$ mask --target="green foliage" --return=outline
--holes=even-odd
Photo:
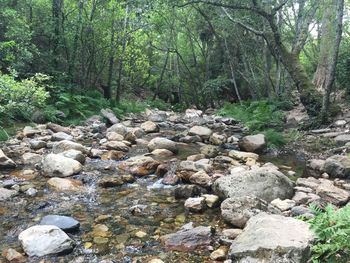
[[[284,146],[287,142],[287,141],[285,137],[282,133],[277,131],[273,129],[268,129],[264,131],[263,132],[264,136],[265,134],[266,140],[269,146],[278,148]]]
[[[350,232],[350,205],[337,209],[330,205],[328,205],[323,212],[314,206],[312,208],[315,214],[315,217],[309,220],[310,225],[316,236],[316,242],[312,248],[312,262],[316,263],[321,262],[334,262],[343,263],[350,261],[350,244],[349,240]]]
[[[40,108],[44,107],[49,95],[45,88],[43,84],[44,81],[47,80],[47,76],[38,74],[31,78],[18,81],[12,76],[8,75],[0,75],[0,121],[19,119],[29,119],[32,113],[35,108]]]

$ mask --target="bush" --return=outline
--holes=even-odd
[[[314,206],[311,207],[315,213],[315,217],[309,220],[310,225],[316,236],[316,242],[312,248],[312,262],[337,262],[339,263],[344,262],[349,262],[350,258],[350,220],[350,204],[340,209],[337,209],[330,205],[328,205],[323,212]]]
[[[21,119],[29,120],[32,113],[36,108],[40,108],[44,107],[49,96],[49,93],[45,89],[43,82],[49,78],[43,74],[38,74],[31,78],[19,81],[15,80],[14,76],[0,74],[0,122],[12,120]]]
[[[264,136],[265,134],[266,140],[269,146],[278,148],[284,146],[287,142],[287,141],[285,137],[282,133],[277,131],[273,129],[268,129],[265,131],[263,131]]]

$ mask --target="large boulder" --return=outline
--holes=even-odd
[[[107,129],[107,132],[113,132],[123,135],[121,136],[125,136],[127,134],[128,130],[126,126],[120,123],[118,123],[113,125]]]
[[[52,136],[52,141],[60,141],[64,140],[71,141],[73,140],[73,136],[70,135],[64,132],[56,132],[58,133],[54,133]]]
[[[2,150],[0,148],[0,168],[15,168],[17,166],[15,162],[6,156]]]
[[[177,151],[177,146],[175,142],[165,138],[161,137],[156,137],[149,142],[147,148],[148,146],[149,151],[151,151],[151,152],[157,149],[166,149],[174,153],[178,152]]]
[[[329,157],[324,163],[323,168],[323,170],[332,178],[345,178],[350,176],[350,159],[346,156],[337,155]]]
[[[189,134],[191,135],[195,135],[199,136],[204,139],[210,139],[208,138],[212,135],[213,131],[207,127],[203,126],[194,126],[189,130]]]
[[[106,120],[107,118],[108,123],[112,124],[113,125],[119,123],[119,119],[115,116],[114,112],[110,109],[103,109],[101,110],[101,114]]]
[[[267,203],[255,197],[247,196],[240,196],[242,197],[228,198],[223,201],[221,205],[221,214],[224,220],[229,223],[236,227],[240,228],[244,228],[247,222],[251,217],[260,213],[260,212],[267,211],[268,206]]]
[[[232,243],[229,253],[229,257],[236,263],[245,263],[249,262],[253,263],[264,262],[289,263],[304,263],[308,262],[310,255],[310,251],[314,236],[307,223],[290,217],[286,217],[278,215],[269,215],[265,213],[260,213],[249,220],[244,230]]]
[[[115,150],[120,151],[127,152],[129,151],[129,147],[123,142],[119,141],[110,141],[106,143],[106,145],[107,149],[111,150]]]
[[[245,196],[255,196],[265,201],[270,202],[276,198],[285,199],[290,199],[294,193],[293,184],[291,180],[287,178],[284,174],[275,169],[262,167],[254,170],[240,172],[236,174],[224,176],[216,180],[213,186],[214,191],[222,198],[229,198]]]
[[[158,132],[159,130],[159,126],[155,123],[151,121],[147,121],[143,123],[142,123],[140,127],[147,133]]]
[[[25,252],[29,256],[37,256],[39,257],[52,254],[66,253],[71,251],[74,247],[75,243],[66,233],[56,226],[50,225],[37,225],[29,228],[20,233],[18,238]]]
[[[64,140],[54,144],[52,149],[53,153],[57,154],[60,153],[73,149],[74,150],[80,151],[85,154],[89,153],[89,149],[86,147],[78,143],[70,141]]]
[[[66,177],[79,173],[82,169],[82,165],[77,161],[73,159],[65,157],[66,156],[55,154],[48,154],[43,158],[42,163],[42,170],[45,176],[52,177]]]
[[[260,152],[264,150],[266,146],[265,136],[262,134],[255,134],[257,135],[252,135],[243,137],[240,141],[239,144],[240,149],[247,152]]]
[[[178,232],[166,235],[161,237],[161,240],[167,250],[171,250],[185,252],[193,251],[200,247],[207,246],[211,245],[212,239],[212,232],[211,227],[200,226],[194,228],[191,222],[183,226]]]
[[[321,175],[322,175],[325,162],[324,160],[318,159],[311,159],[307,161],[306,168],[304,172],[305,175],[317,178],[321,177]]]

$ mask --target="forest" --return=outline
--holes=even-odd
[[[213,262],[236,263],[307,263],[350,263],[350,0],[0,0],[0,262],[139,263],[192,263]]]

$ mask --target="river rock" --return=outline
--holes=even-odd
[[[68,150],[72,150],[71,149],[80,151],[85,154],[89,153],[89,149],[86,147],[78,143],[70,141],[64,140],[59,142],[58,142],[53,145],[52,152],[56,154],[61,153]]]
[[[120,151],[127,152],[129,151],[129,147],[123,142],[119,141],[110,141],[106,143],[106,145],[107,149],[111,150],[115,150]]]
[[[66,177],[79,173],[82,169],[82,165],[77,161],[58,154],[48,154],[43,158],[42,163],[42,171],[46,176],[51,177]]]
[[[101,109],[100,113],[101,113],[102,116],[106,119],[107,119],[107,122],[113,125],[114,124],[115,124],[119,123],[119,119],[117,118],[112,110],[107,108],[108,109]]]
[[[185,207],[186,208],[193,212],[199,212],[203,211],[206,207],[205,197],[196,197],[194,198],[189,198],[185,201],[184,205]]]
[[[47,215],[42,218],[40,222],[40,225],[52,225],[57,227],[61,229],[66,232],[71,232],[75,231],[79,229],[80,225],[79,221],[73,218],[68,216],[54,215]]]
[[[194,228],[191,223],[183,226],[178,232],[171,234],[166,235],[161,237],[161,240],[167,250],[179,251],[184,252],[188,252],[193,251],[201,247],[210,245],[212,241],[212,231],[211,227],[200,226]]]
[[[40,140],[36,140],[32,139],[34,140],[30,140],[30,143],[29,141],[31,149],[36,150],[43,148],[45,148],[47,144],[45,141]]]
[[[337,136],[334,138],[334,142],[335,141],[337,146],[343,146],[347,143],[350,142],[350,134],[341,134]]]
[[[2,150],[0,148],[0,168],[15,168],[17,166],[15,162],[6,156]]]
[[[258,214],[263,211],[267,211],[267,203],[255,197],[247,196],[242,196],[240,197],[228,198],[223,201],[221,205],[221,214],[224,220],[235,226],[239,228],[244,228],[248,220],[253,216]]]
[[[211,185],[211,177],[204,171],[198,171],[189,177],[189,181],[194,184],[201,185],[199,186],[207,187]]]
[[[228,249],[227,247],[223,246],[220,247],[212,252],[210,255],[210,258],[213,260],[225,260],[227,255]]]
[[[283,174],[275,169],[265,168],[256,168],[258,169],[241,172],[238,174],[225,176],[221,177],[214,182],[213,187],[214,192],[224,199],[227,198],[245,196],[253,195],[265,201],[270,202],[276,198],[285,199],[292,198],[294,193],[293,185],[292,181]]]
[[[121,177],[119,176],[109,176],[98,180],[98,185],[101,187],[106,188],[120,186],[124,184],[124,183]]]
[[[20,263],[25,262],[27,261],[25,256],[20,253],[14,249],[10,248],[7,249],[6,249],[2,252],[2,256],[6,258],[9,262],[13,262]]]
[[[318,159],[311,159],[307,161],[305,172],[306,175],[309,176],[317,178],[321,177],[322,173],[323,173],[323,169],[325,162],[324,160]]]
[[[19,193],[15,190],[11,190],[1,187],[0,188],[0,201],[4,201],[11,198],[16,195]]]
[[[238,236],[243,232],[243,230],[238,228],[232,228],[228,229],[224,229],[222,232],[222,236],[232,240],[236,238]]]
[[[152,158],[147,156],[136,156],[129,158],[129,159],[122,162],[118,165],[119,168],[125,171],[129,172],[133,175],[139,176],[143,176],[151,174],[155,172],[160,163]]]
[[[127,134],[128,130],[126,126],[120,123],[113,125],[107,129],[107,133],[109,132],[113,132],[123,135],[121,136],[125,136]]]
[[[189,131],[189,135],[195,135],[199,136],[204,139],[210,139],[208,138],[212,135],[213,131],[207,127],[203,126],[193,126]]]
[[[84,164],[86,159],[85,155],[80,151],[72,149],[69,150],[61,153],[58,155],[61,155],[65,157],[70,158],[79,162],[82,164]]]
[[[202,141],[201,137],[197,135],[192,136],[186,135],[188,136],[181,137],[179,140],[179,142],[186,143],[193,143],[200,142]]]
[[[174,194],[176,199],[188,198],[202,195],[207,193],[207,190],[204,188],[197,185],[181,185],[176,188],[175,187]]]
[[[238,151],[236,150],[231,150],[229,153],[229,157],[230,157],[236,160],[245,162],[249,159],[254,159],[256,162],[259,158],[259,155],[254,153]]]
[[[244,230],[233,242],[230,248],[229,257],[235,262],[243,263],[250,262],[272,262],[289,263],[296,262],[305,263],[309,260],[312,243],[314,239],[314,236],[310,229],[308,224],[302,221],[293,218],[276,215],[269,215],[265,213],[260,213],[249,220]]]
[[[337,206],[346,204],[349,201],[350,197],[350,192],[342,189],[338,187],[334,186],[334,184],[332,181],[324,179],[320,179],[322,183],[318,185],[316,189],[316,194],[321,197],[321,199],[329,203],[331,203]]]
[[[166,149],[174,153],[177,153],[177,147],[176,143],[168,139],[160,137],[156,137],[149,142],[147,148],[148,146],[149,151],[151,151],[151,152],[156,149]]]
[[[239,146],[241,150],[248,152],[261,152],[265,149],[266,145],[265,136],[262,134],[255,134],[257,135],[252,135],[243,137],[239,142]]]
[[[218,133],[214,133],[210,136],[209,141],[210,142],[215,145],[220,145],[225,143],[227,139],[226,136]]]
[[[61,140],[73,141],[73,136],[70,135],[66,133],[62,132],[56,132],[58,133],[54,133],[52,136],[52,141],[63,141]]]
[[[68,179],[64,178],[52,177],[54,178],[50,178],[47,182],[48,186],[52,188],[57,191],[62,192],[77,192],[82,190],[82,182],[78,180],[72,179]]]
[[[33,165],[41,162],[42,158],[42,156],[38,154],[29,152],[23,154],[21,159],[22,159],[23,164],[28,165]]]
[[[289,210],[296,205],[296,202],[293,200],[288,199],[282,200],[278,198],[271,202],[271,206],[272,205],[277,208],[281,211],[285,211]]]
[[[124,136],[115,132],[107,132],[106,134],[106,138],[110,141],[122,141],[124,140]]]
[[[41,130],[34,128],[30,126],[25,126],[23,130],[23,136],[28,137],[32,137],[37,134],[40,134],[41,132]]]
[[[147,133],[159,132],[159,126],[155,123],[151,121],[147,121],[143,123],[142,123],[140,127]]]
[[[71,131],[70,130],[68,127],[65,127],[58,124],[53,123],[49,123],[46,125],[47,129],[49,129],[56,133],[59,132],[63,132],[67,134],[70,134]]]
[[[217,206],[219,203],[219,197],[217,195],[209,194],[205,194],[201,196],[205,198],[206,205],[210,208],[213,208]]]
[[[331,178],[346,178],[350,176],[350,159],[346,156],[336,155],[328,158],[324,163],[323,167],[323,171],[327,173]]]
[[[216,157],[219,153],[219,150],[217,146],[210,145],[206,145],[200,148],[201,155],[202,154],[203,154],[208,158],[212,158]]]
[[[39,257],[52,254],[65,253],[72,251],[76,243],[64,232],[56,226],[50,225],[37,225],[29,228],[20,233],[18,238],[25,252],[29,256],[37,256]]]

